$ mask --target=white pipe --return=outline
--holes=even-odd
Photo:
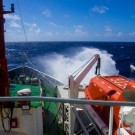
[[[113,106],[110,106],[110,111],[109,124],[109,135],[112,135],[113,127]]]
[[[15,96],[11,97],[12,96],[8,97],[0,97],[0,101],[4,102],[5,101],[44,101],[48,102],[63,103],[78,104],[93,105],[99,105],[114,106],[135,106],[135,102],[131,102],[117,101],[118,102],[114,101],[109,101],[97,100],[93,100],[79,99],[75,99],[61,98],[51,97],[35,96]]]

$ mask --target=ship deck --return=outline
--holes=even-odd
[[[68,88],[64,86],[58,86],[58,97],[65,98],[69,98],[68,95]],[[83,98],[84,100],[85,96],[84,91],[82,90],[80,90],[79,93],[78,98]]]
[[[17,84],[10,84],[10,96],[17,96],[17,92],[20,90],[25,89],[30,89],[31,91],[31,95],[29,96],[40,96],[40,92],[41,94],[40,90],[40,86],[38,85],[31,85]],[[38,107],[42,105],[40,101],[31,101],[31,107]]]

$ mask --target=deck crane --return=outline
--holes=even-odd
[[[100,62],[100,56],[97,54],[95,54],[85,66],[81,71],[79,75],[75,77],[74,78],[71,74],[69,77],[69,98],[72,99],[78,98],[79,89],[81,81],[84,79],[87,74],[95,64],[96,63],[97,63],[97,67],[96,68],[99,74]],[[72,109],[72,105],[69,105],[69,134],[74,134],[74,129],[75,117]]]

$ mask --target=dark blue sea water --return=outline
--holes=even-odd
[[[71,74],[85,63],[89,59],[95,54],[98,53],[101,57],[101,72],[103,75],[107,75],[116,74],[118,73],[129,78],[135,78],[135,73],[131,72],[130,68],[130,64],[131,64],[135,65],[135,43],[129,42],[76,42],[30,42],[28,43],[21,42],[17,43],[6,43],[6,52],[8,60],[8,67],[9,69],[17,67],[23,64],[24,60],[26,65],[33,66],[42,71],[62,81],[64,79],[62,78],[67,78],[68,74]],[[26,54],[28,60],[24,58],[21,54],[22,52]],[[31,65],[29,61],[31,61]]]

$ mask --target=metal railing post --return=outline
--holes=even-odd
[[[69,103],[69,111],[68,115],[69,113],[68,117],[69,123],[68,121],[69,131],[69,135],[73,135],[74,133],[74,114],[72,108],[73,104],[71,103]],[[69,78],[69,90],[68,91],[69,99],[73,99],[74,97],[74,79],[72,75],[70,75]]]
[[[109,121],[109,135],[112,135],[113,125],[113,106],[110,106],[110,110]]]

